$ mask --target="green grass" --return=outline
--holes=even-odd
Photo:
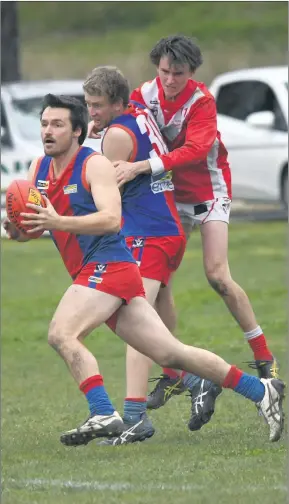
[[[23,75],[23,79],[60,78],[84,78],[96,65],[118,65],[128,78],[132,86],[138,86],[141,81],[152,78],[155,73],[148,56],[151,49],[160,38],[175,33],[183,33],[196,39],[203,51],[204,63],[198,72],[197,78],[209,84],[215,75],[222,72],[249,66],[275,65],[287,63],[287,27],[288,7],[286,2],[135,2],[29,2],[19,2],[20,51]]]
[[[86,402],[69,375],[64,364],[46,343],[47,326],[59,299],[69,284],[69,279],[52,243],[45,239],[22,244],[2,240],[2,467],[3,488],[2,503],[7,504],[176,504],[232,504],[282,504],[286,502],[286,447],[284,439],[275,444],[268,443],[266,425],[257,417],[254,405],[226,390],[218,400],[215,414],[211,422],[198,433],[190,433],[186,426],[190,410],[189,398],[182,396],[172,399],[166,407],[150,414],[157,431],[153,438],[145,443],[116,448],[102,448],[90,443],[87,447],[65,448],[58,441],[61,432],[80,423],[87,415]],[[286,308],[286,223],[236,223],[231,225],[230,244],[230,261],[233,274],[250,296],[258,318],[282,367],[282,375],[286,377],[286,337],[287,331]],[[191,240],[183,262],[175,279],[174,290],[179,317],[178,336],[185,342],[206,347],[220,354],[227,360],[247,370],[244,362],[252,357],[239,329],[218,297],[207,285],[202,268],[199,233],[195,233]],[[108,391],[120,412],[125,389],[124,344],[104,327],[95,332],[86,342],[98,358]]]
[[[217,39],[232,42],[239,40],[245,40],[248,36],[252,44],[258,43],[267,37],[274,38],[275,43],[286,44],[287,38],[287,27],[286,20],[288,8],[286,2],[217,2],[182,2],[167,4],[160,2],[144,2],[138,3],[120,2],[56,2],[43,4],[28,1],[24,3],[19,3],[19,17],[21,33],[24,38],[32,38],[50,35],[74,33],[76,35],[82,35],[89,32],[99,39],[105,34],[116,32],[119,38],[119,44],[122,45],[122,36],[127,32],[143,31],[146,43],[150,45],[149,34],[153,33],[158,38],[170,33],[182,32],[202,40],[205,45],[212,43]]]

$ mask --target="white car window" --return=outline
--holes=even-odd
[[[272,89],[267,84],[260,81],[239,81],[222,86],[217,97],[217,108],[218,114],[220,114],[244,121],[249,115],[256,112],[269,111],[273,112],[275,117],[274,129],[281,131],[287,131],[287,125],[278,101]]]
[[[6,112],[3,104],[1,100],[1,147],[5,148],[10,147],[12,146],[10,134],[7,120],[6,113]]]
[[[15,116],[21,137],[26,140],[33,141],[40,141],[40,122],[39,115],[35,114],[32,112],[24,112],[18,107],[17,102],[13,102]]]

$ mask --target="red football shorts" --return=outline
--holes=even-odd
[[[184,236],[171,236],[169,237],[150,237],[146,238],[140,237],[126,237],[126,243],[138,265],[139,265],[141,277],[153,279],[159,281],[166,286],[172,273],[177,270],[182,260],[185,251],[186,241]]]
[[[93,262],[85,265],[75,279],[73,283],[98,290],[114,296],[123,299],[125,303],[129,303],[134,297],[145,297],[145,293],[139,269],[137,264],[128,262],[110,262],[103,264]]]

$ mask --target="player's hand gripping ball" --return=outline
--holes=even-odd
[[[9,219],[21,233],[26,234],[29,238],[34,239],[38,238],[43,234],[44,230],[39,231],[27,234],[27,229],[33,229],[33,227],[22,226],[21,222],[23,218],[20,214],[21,212],[32,213],[36,213],[35,211],[26,207],[26,203],[31,203],[39,206],[46,207],[45,201],[37,188],[29,181],[19,179],[21,180],[14,180],[8,187],[6,193],[6,208],[7,216]]]

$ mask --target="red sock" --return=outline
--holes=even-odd
[[[147,397],[141,397],[133,398],[127,397],[123,400],[127,401],[136,402],[145,402],[147,401]]]
[[[223,389],[224,388],[227,388],[234,389],[238,384],[243,374],[243,372],[235,366],[231,366],[231,367],[222,384]]]
[[[85,380],[79,385],[79,389],[85,394],[87,394],[92,388],[100,386],[103,386],[103,379],[102,375],[95,375],[90,377]]]
[[[178,378],[179,376],[177,372],[170,368],[163,368],[163,374],[167,375],[171,378]]]
[[[269,349],[264,334],[259,335],[259,336],[249,339],[248,342],[250,346],[253,351],[255,360],[267,360],[271,361],[273,358],[272,354]]]

